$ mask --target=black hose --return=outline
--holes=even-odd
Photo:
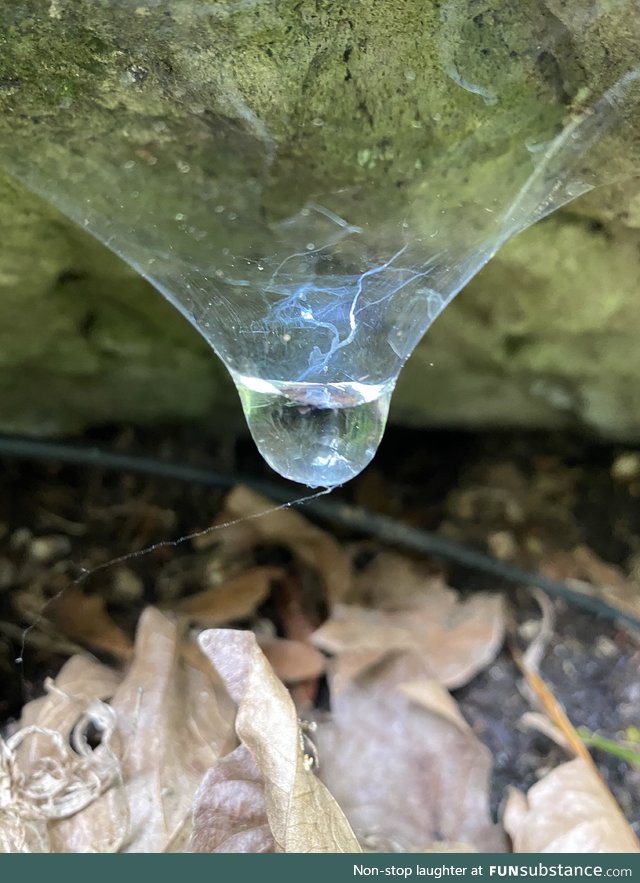
[[[556,597],[611,620],[623,621],[640,629],[640,618],[617,608],[600,598],[577,592],[565,583],[499,560],[462,543],[447,539],[437,534],[410,526],[398,520],[347,504],[322,499],[304,501],[305,509],[319,519],[371,536],[405,550],[451,561],[527,588],[539,588],[552,597]],[[23,460],[51,460],[74,465],[89,466],[166,478],[228,490],[241,482],[277,503],[295,502],[298,497],[288,488],[281,484],[238,474],[215,471],[178,462],[143,456],[126,454],[91,446],[49,441],[18,436],[0,435],[0,456]]]

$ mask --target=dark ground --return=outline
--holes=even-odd
[[[389,430],[377,459],[361,477],[336,494],[355,503],[489,551],[528,567],[538,568],[553,554],[584,544],[605,561],[637,574],[640,569],[640,457],[634,474],[634,452],[560,435],[431,433]],[[18,717],[22,703],[40,694],[44,677],[55,673],[74,648],[37,617],[45,602],[81,573],[114,558],[209,525],[219,510],[224,492],[171,480],[128,475],[94,467],[72,467],[44,461],[4,459],[0,470],[0,725]],[[640,638],[613,622],[556,601],[556,621],[541,671],[574,724],[618,741],[640,724]],[[545,737],[520,727],[519,719],[530,707],[517,688],[521,677],[506,649],[492,666],[455,694],[465,715],[494,755],[493,809],[507,784],[527,789],[541,773],[567,757]],[[197,590],[198,558],[189,542],[126,561],[123,566],[97,571],[84,586],[106,598],[113,618],[131,633],[142,607]],[[106,430],[84,440],[131,453],[142,453],[222,470],[273,479],[248,440],[210,440],[191,430],[169,428],[154,432]],[[451,564],[444,569],[451,585],[467,593],[479,589],[502,590],[509,598],[521,643],[529,642],[541,611],[527,590]],[[598,750],[594,757],[636,832],[640,832],[640,770]],[[15,661],[21,654],[23,628],[36,620],[37,626],[27,634],[22,666]]]

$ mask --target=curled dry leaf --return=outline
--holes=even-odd
[[[314,738],[320,757],[320,775],[340,804],[364,847],[375,850],[417,852],[432,848],[441,841],[462,841],[481,851],[503,851],[503,836],[491,821],[489,811],[490,755],[462,718],[453,699],[441,685],[430,679],[430,671],[419,654],[388,654],[332,695],[332,715],[328,721],[320,721]]]
[[[124,834],[124,824],[117,822],[123,815],[104,792],[120,778],[115,713],[103,700],[109,698],[117,688],[120,677],[110,669],[84,657],[74,657],[67,662],[54,682],[47,682],[47,695],[26,705],[17,731],[3,743],[0,739],[0,779],[5,778],[0,791],[7,799],[6,806],[0,796],[0,851],[17,852],[83,851],[112,851],[118,848]],[[110,811],[97,818],[95,811],[96,801],[104,798]],[[92,749],[87,736],[90,727],[101,736],[99,744]],[[87,838],[76,836],[87,819],[92,819]],[[65,837],[76,824],[74,835]]]
[[[223,518],[228,519],[250,518],[242,524],[242,543],[249,545],[260,543],[276,544],[288,548],[297,559],[318,573],[324,582],[328,602],[332,603],[342,598],[349,588],[351,577],[351,568],[348,556],[340,544],[329,534],[311,523],[298,512],[290,508],[281,508],[259,517],[257,516],[273,507],[272,502],[244,486],[238,486],[226,497]]]
[[[205,776],[195,796],[193,810],[193,829],[190,847],[192,852],[219,853],[275,853],[275,844],[268,821],[265,800],[263,776],[245,745],[240,745],[235,751],[220,760]]]
[[[494,659],[503,642],[505,626],[502,598],[495,594],[478,593],[465,600],[460,600],[458,593],[444,585],[439,578],[423,576],[411,562],[399,556],[384,555],[375,566],[376,579],[384,580],[376,589],[376,603],[387,592],[385,609],[376,609],[354,605],[337,605],[328,621],[315,632],[312,639],[316,646],[332,654],[359,651],[365,665],[384,656],[391,650],[412,650],[422,655],[433,678],[452,689],[462,686]],[[396,607],[398,598],[402,598],[402,608]],[[367,583],[370,590],[374,587],[369,579]]]
[[[526,796],[514,789],[510,791],[503,813],[504,825],[512,840],[514,852],[549,853],[619,853],[640,852],[638,841],[600,777],[582,759],[575,759],[556,768],[532,787]]]
[[[268,596],[272,582],[284,573],[280,568],[270,567],[255,567],[211,589],[189,596],[171,604],[172,611],[190,620],[210,627],[248,618],[253,615],[258,607]]]
[[[85,656],[74,656],[65,663],[55,679],[45,683],[46,694],[42,697],[31,701],[23,707],[20,722],[21,726],[29,726],[33,725],[59,731],[64,734],[69,735],[81,712],[87,705],[95,700],[105,701],[111,698],[122,680],[122,675],[113,669]],[[31,746],[37,753],[37,739]]]
[[[545,736],[569,755],[572,755],[572,749],[561,730],[551,721],[547,715],[539,712],[525,712],[520,718],[518,723],[520,728],[527,729],[531,729]]]
[[[246,632],[223,630],[211,630],[200,635],[200,645],[218,671],[230,695],[237,704],[236,732],[256,766],[262,780],[266,817],[277,852],[358,852],[359,846],[342,812],[331,795],[310,769],[303,753],[301,735],[295,708],[285,688],[272,671],[253,634]],[[195,827],[200,845],[206,840],[202,816],[196,810]],[[220,836],[213,829],[210,842],[216,846],[220,841]],[[206,806],[206,796],[200,788],[198,806]]]
[[[132,664],[124,680],[106,668],[83,658],[71,659],[48,690],[48,695],[26,707],[21,729],[4,745],[3,768],[14,808],[24,805],[23,818],[43,821],[38,828],[24,826],[21,835],[25,850],[64,852],[155,852],[179,849],[189,840],[192,799],[205,772],[237,743],[233,727],[234,707],[221,685],[182,659],[176,626],[158,612],[149,608],[140,619]],[[93,749],[89,739],[89,724],[99,744]],[[0,843],[6,844],[5,830],[0,823]]]
[[[180,654],[177,627],[151,607],[144,612],[139,622],[134,659],[126,678],[114,695],[112,705],[118,716],[118,725],[123,741],[122,771],[130,815],[130,829],[125,850],[129,852],[155,852],[178,849],[188,838],[193,796],[205,772],[236,744],[233,729],[233,708],[227,696],[217,689],[206,673],[184,663]]]

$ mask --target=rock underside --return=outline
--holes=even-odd
[[[166,141],[171,151],[172,121],[184,113],[184,94],[194,95],[217,118],[237,123],[239,140],[271,139],[278,149],[262,199],[266,210],[285,217],[292,204],[292,188],[312,195],[323,180],[340,187],[363,170],[372,181],[370,213],[377,218],[401,197],[415,205],[420,165],[438,153],[439,120],[454,128],[456,144],[465,140],[488,99],[451,81],[445,91],[429,76],[444,30],[464,10],[464,25],[478,4],[454,1],[439,6],[419,0],[382,3],[340,2],[157,2],[107,5],[81,0],[29,0],[19,26],[7,21],[0,37],[0,164],[14,138],[58,138],[56,109],[77,105],[97,135],[114,121],[164,116]],[[626,182],[596,190],[512,240],[470,283],[428,333],[401,373],[391,418],[412,425],[577,427],[613,438],[640,440],[640,183],[640,134],[633,126],[612,140],[611,167]],[[132,269],[44,200],[7,176],[0,180],[0,429],[56,435],[110,422],[150,423],[170,419],[205,421],[222,429],[241,420],[240,407],[224,368],[194,329]],[[598,16],[568,10],[560,0],[528,0],[519,4],[495,3],[498,28],[513,57],[520,53],[531,92],[530,16],[552,37],[535,59],[536,92],[544,106],[545,90],[554,89],[569,108],[586,82],[599,95],[621,73],[640,64],[640,25],[628,2],[600,2]],[[518,105],[517,91],[504,100]],[[161,190],[144,198],[162,200]]]

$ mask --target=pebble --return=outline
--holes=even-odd
[[[601,657],[606,658],[612,657],[619,652],[617,646],[611,639],[603,635],[599,635],[596,640],[596,654]]]
[[[127,602],[134,602],[139,600],[143,597],[144,591],[144,585],[142,580],[137,574],[127,567],[120,567],[113,573],[112,592],[112,599]]]
[[[21,551],[29,545],[33,535],[29,529],[25,527],[22,527],[15,530],[12,534],[10,538],[9,544],[12,551]]]
[[[498,531],[491,534],[487,537],[487,545],[492,555],[500,560],[506,561],[513,560],[516,556],[518,549],[516,541],[512,533],[508,531]]]
[[[41,563],[47,563],[57,558],[63,557],[69,554],[71,550],[71,543],[68,537],[63,535],[48,535],[34,538],[31,542],[29,552],[31,559]]]
[[[628,451],[622,453],[615,458],[611,467],[611,474],[614,479],[622,483],[629,483],[640,476],[640,452],[636,451]]]

